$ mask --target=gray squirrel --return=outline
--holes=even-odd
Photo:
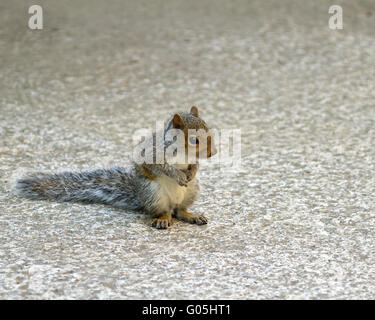
[[[195,176],[199,168],[199,162],[188,163],[188,155],[194,153],[196,159],[210,157],[217,153],[211,132],[205,122],[199,117],[197,107],[193,106],[189,112],[182,112],[176,113],[165,123],[163,136],[171,129],[179,129],[183,134],[183,139],[178,140],[184,153],[184,159],[178,163],[168,163],[169,159],[166,155],[166,150],[171,143],[164,139],[160,146],[156,142],[156,132],[146,139],[146,144],[151,144],[152,156],[152,163],[145,163],[134,162],[128,167],[118,167],[75,172],[47,173],[40,172],[30,173],[15,182],[15,190],[17,194],[34,199],[48,199],[60,201],[70,201],[108,204],[120,208],[145,211],[155,217],[151,226],[161,229],[167,229],[171,224],[172,217],[189,223],[201,225],[207,224],[207,218],[203,215],[196,215],[188,212],[187,209],[196,199],[199,189],[198,181]],[[161,150],[164,158],[162,163],[156,163],[155,153]],[[189,135],[192,129],[197,131],[196,135]]]

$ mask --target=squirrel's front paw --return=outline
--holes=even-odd
[[[194,178],[195,174],[193,171],[188,170],[186,173],[187,181],[190,181]]]
[[[196,164],[191,164],[187,167],[189,168],[185,171],[184,171],[186,175],[188,181],[190,182],[195,176],[198,170],[198,165]]]
[[[171,218],[168,216],[164,216],[157,218],[153,220],[152,226],[157,228],[158,229],[166,229],[171,226]]]
[[[187,178],[187,175],[181,171],[181,176],[180,174],[177,180],[177,183],[181,186],[187,187],[188,182],[189,182]]]

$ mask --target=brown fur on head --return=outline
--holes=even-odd
[[[199,116],[198,108],[196,106],[192,106],[189,113],[181,112],[183,113],[176,113],[173,117],[172,121],[172,125],[174,129],[179,129],[184,131],[185,139],[185,151],[186,155],[191,151],[195,149],[196,159],[208,157],[208,158],[216,154],[216,150],[213,139],[212,135],[209,128],[205,122]],[[192,132],[194,133],[192,136]]]

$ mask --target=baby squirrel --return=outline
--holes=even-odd
[[[185,149],[184,162],[170,164],[166,155],[166,149],[171,143],[163,139],[158,146],[155,132],[142,143],[152,144],[153,158],[152,163],[137,163],[133,161],[132,165],[128,167],[116,167],[108,169],[98,169],[89,171],[52,173],[31,173],[15,182],[15,190],[17,194],[34,199],[51,199],[59,201],[72,201],[107,204],[122,208],[145,211],[155,217],[151,226],[161,229],[167,229],[171,224],[172,216],[186,222],[200,225],[207,224],[207,218],[203,215],[197,215],[187,212],[187,208],[195,201],[199,188],[198,181],[195,176],[199,168],[198,159],[212,156],[217,153],[210,130],[204,121],[199,117],[197,107],[193,106],[189,112],[176,113],[166,122],[162,133],[165,137],[169,129],[182,129],[185,139],[180,139],[181,147]],[[156,151],[163,151],[164,162],[156,163]],[[196,153],[196,163],[189,164],[187,160],[190,153]],[[188,135],[188,129],[197,129],[197,134],[193,136]]]

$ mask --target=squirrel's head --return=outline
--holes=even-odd
[[[195,159],[204,158],[208,158],[216,154],[217,152],[214,141],[214,138],[209,128],[205,122],[199,117],[198,108],[194,106],[190,108],[190,112],[182,112],[174,114],[168,125],[169,128],[172,128],[182,130],[184,134],[185,150],[185,155],[189,155],[189,159],[197,158]]]

